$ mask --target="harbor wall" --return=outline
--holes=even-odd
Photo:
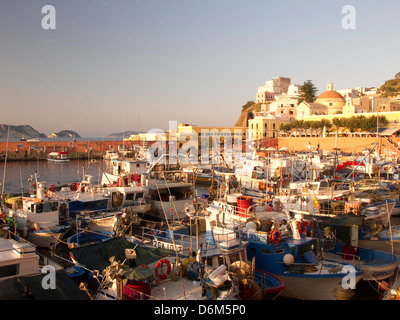
[[[124,145],[127,149],[138,143],[136,142],[119,140],[121,141],[47,141],[31,142],[27,141],[9,142],[0,142],[0,161],[5,159],[7,145],[8,147],[7,159],[11,161],[15,160],[45,160],[48,153],[63,151],[69,152],[69,159],[87,159],[90,154],[90,158],[99,158],[103,156],[107,150],[118,150],[118,147]],[[378,140],[376,137],[313,137],[281,137],[267,142],[269,146],[275,146],[278,148],[288,147],[292,151],[316,150],[319,143],[319,149],[330,151],[334,151],[335,146],[345,153],[359,153],[366,149],[372,149]],[[400,137],[390,137],[390,143],[386,137],[380,137],[378,149],[382,155],[391,152],[400,155]]]
[[[379,150],[380,154],[384,154],[390,152],[397,152],[400,156],[400,150],[395,147],[399,145],[400,138],[394,137],[389,138],[393,141],[390,142],[383,137],[365,137],[344,137],[279,137],[278,148],[288,147],[292,151],[297,151],[316,150],[319,143],[319,149],[321,150],[334,151],[335,146],[345,153],[359,153],[367,149],[372,149],[379,140],[379,144],[375,150]]]
[[[8,147],[7,160],[13,161],[14,160],[42,160],[46,159],[47,154],[51,152],[69,152],[68,158],[73,159],[81,159],[86,158],[90,155],[91,158],[98,158],[105,154],[106,151],[112,149],[117,151],[119,146],[124,144],[126,148],[134,144],[134,142],[112,141],[40,141],[38,142],[22,141],[17,142],[0,142],[0,161],[5,158],[7,146]]]

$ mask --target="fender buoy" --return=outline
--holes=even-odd
[[[56,186],[53,184],[49,186],[48,189],[49,191],[54,192],[56,191]]]
[[[139,265],[139,267],[148,268],[149,270],[149,266],[147,265],[141,264],[143,265]]]
[[[77,188],[77,184],[73,182],[74,183],[71,183],[69,187],[71,191],[76,191],[78,187]]]
[[[155,267],[155,272],[157,276],[158,274],[159,279],[162,280],[166,279],[169,274],[171,271],[171,264],[169,260],[167,259],[162,259],[158,261]],[[165,273],[160,274],[159,272],[160,268],[164,265],[167,265],[167,269]]]
[[[278,229],[273,229],[270,234],[269,236],[269,240],[274,244],[278,244],[280,242],[281,238],[281,234]]]
[[[297,225],[297,227],[300,233],[302,234],[306,232],[306,223],[303,221],[299,221]]]

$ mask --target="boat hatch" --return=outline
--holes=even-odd
[[[279,245],[275,245],[273,246],[274,248],[275,254],[279,254],[284,253],[284,249],[283,246],[278,244]]]
[[[308,263],[316,265],[319,264],[319,260],[318,258],[313,251],[310,250],[310,251],[305,252],[303,255],[306,260]]]
[[[289,243],[289,246],[292,252],[295,257],[302,257],[306,252],[313,251],[313,250],[315,246],[315,239],[301,239],[299,240],[295,240],[291,243]]]

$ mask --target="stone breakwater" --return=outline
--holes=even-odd
[[[6,155],[6,151],[8,147],[7,156],[7,161],[40,160],[45,160],[48,153],[53,152],[69,152],[69,159],[84,159],[89,157],[94,158],[101,158],[107,150],[118,150],[118,147],[124,144],[127,147],[131,146],[133,142],[113,141],[40,141],[36,142],[32,141],[21,141],[17,142],[0,142],[0,160],[4,160]]]

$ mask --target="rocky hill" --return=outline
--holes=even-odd
[[[25,139],[40,138],[46,138],[45,134],[39,132],[28,125],[14,125],[0,124],[0,138],[7,138],[8,134],[8,129],[9,131],[9,138],[12,139],[27,138]]]
[[[235,125],[237,127],[247,127],[248,125],[248,120],[252,119],[255,117],[255,113],[260,111],[261,104],[259,103],[256,103],[252,104],[246,104],[246,105],[242,107],[242,111]]]

